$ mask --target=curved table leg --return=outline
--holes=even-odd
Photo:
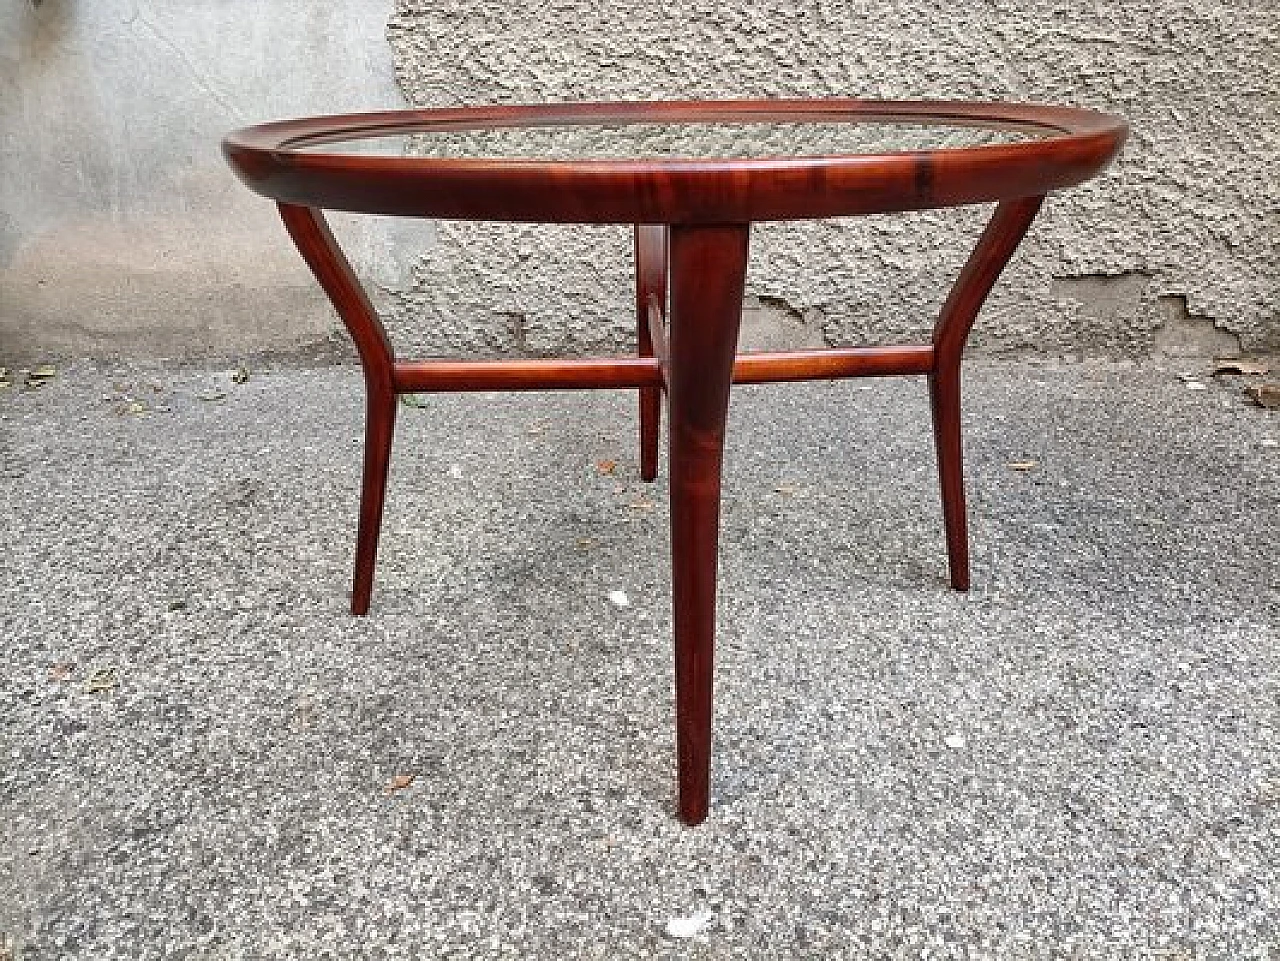
[[[929,378],[931,405],[952,589],[966,592],[970,585],[968,538],[963,471],[960,406],[961,388],[961,358],[970,330],[989,293],[1036,216],[1044,198],[1039,196],[1000,203],[942,307],[932,336],[935,354],[934,369]]]
[[[741,311],[748,246],[749,225],[670,228],[671,313],[668,340],[669,455],[673,565],[673,593],[679,806],[680,819],[693,826],[708,814],[712,723],[713,661],[721,468],[724,434]]]
[[[351,610],[356,615],[366,614],[369,608],[397,405],[393,379],[394,354],[386,332],[320,210],[279,203],[280,214],[297,247],[332,302],[355,342],[363,366],[366,388],[366,429],[363,478]]]
[[[660,225],[635,225],[634,248],[636,279],[636,311],[638,354],[642,357],[654,357],[654,347],[650,333],[649,310],[651,301],[656,300],[660,313],[665,311],[667,279],[667,227]],[[639,391],[640,474],[643,480],[652,481],[656,478],[658,466],[658,450],[662,405],[662,392],[660,387],[642,387]]]

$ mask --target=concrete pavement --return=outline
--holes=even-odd
[[[1280,935],[1280,415],[1247,405],[1236,382],[1191,389],[1170,371],[1120,365],[1032,365],[981,361],[968,365],[967,443],[975,589],[965,597],[949,592],[923,383],[901,380],[737,389],[732,407],[724,512],[713,808],[705,826],[688,830],[673,818],[674,759],[665,485],[637,481],[633,399],[624,393],[432,397],[402,409],[372,615],[346,614],[360,454],[360,376],[353,367],[263,369],[237,385],[221,370],[72,366],[40,389],[0,392],[3,590],[0,619],[0,958],[1276,958]],[[670,937],[669,920],[712,914],[692,939]]]

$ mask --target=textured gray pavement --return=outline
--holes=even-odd
[[[346,614],[360,443],[360,379],[353,367],[261,371],[237,386],[222,371],[69,368],[40,390],[1,392],[0,956],[20,958],[1277,958],[1280,942],[1280,414],[1249,406],[1233,382],[1193,391],[1169,372],[1121,366],[968,366],[968,452],[975,590],[949,593],[923,384],[905,380],[738,389],[732,409],[724,518],[713,810],[705,826],[688,830],[673,819],[673,722],[665,487],[637,481],[632,397],[623,393],[441,397],[402,411],[372,616]],[[708,909],[711,925],[690,941],[670,938],[666,923]]]

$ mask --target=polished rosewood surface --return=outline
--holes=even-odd
[[[278,201],[316,207],[413,216],[518,221],[604,223],[744,222],[836,216],[955,205],[1037,194],[1086,181],[1110,162],[1128,130],[1122,119],[1090,110],[1039,105],[836,100],[770,101],[573,104],[406,111],[293,120],[247,128],[227,136],[223,150],[249,187]],[[405,134],[456,146],[416,147],[414,154],[362,152],[343,143]],[[697,149],[657,150],[664,138],[676,145],[700,141],[673,129],[687,123],[724,129],[717,153],[715,137],[703,137]],[[553,129],[596,128],[564,140],[544,154],[531,154],[531,146],[556,140]],[[732,128],[774,129],[755,149]],[[504,151],[501,137],[481,133],[520,130]],[[628,139],[637,145],[633,152],[622,151]],[[879,135],[867,128],[890,126]]]
[[[369,611],[399,393],[408,392],[631,387],[639,393],[640,476],[656,477],[663,399],[668,415],[679,816],[694,825],[708,815],[721,459],[732,384],[861,376],[922,375],[929,383],[951,586],[966,591],[970,580],[961,437],[961,355],[978,313],[1050,191],[1087,181],[1115,157],[1128,131],[1122,119],[1090,110],[1036,105],[883,102],[827,100],[708,103],[584,104],[448,109],[314,118],[262,125],[235,132],[223,144],[228,159],[248,186],[278,203],[285,225],[351,334],[366,376],[366,442],[352,603],[354,614]],[[499,360],[401,360],[324,219],[322,208],[422,217],[635,225],[637,350],[631,357]],[[995,201],[996,210],[945,301],[929,343],[736,355],[752,221],[866,214]]]

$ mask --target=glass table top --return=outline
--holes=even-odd
[[[297,144],[292,149],[330,154],[438,158],[561,160],[713,159],[867,155],[962,148],[1036,140],[1056,132],[1039,127],[1008,125],[997,129],[987,124],[882,122],[862,120],[842,122],[712,122],[524,125],[473,130],[442,130]]]

